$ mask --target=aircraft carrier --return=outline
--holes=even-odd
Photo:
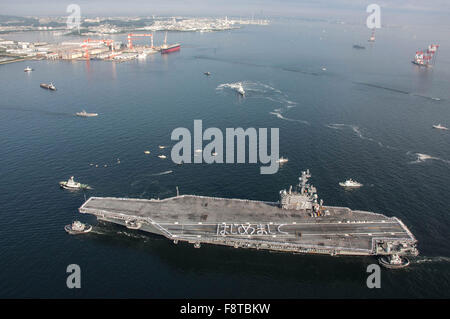
[[[164,199],[142,199],[99,197],[90,197],[79,209],[80,213],[94,214],[97,219],[122,225],[131,229],[136,229],[164,236],[176,243],[180,241],[188,242],[198,248],[203,244],[225,245],[237,248],[248,248],[300,253],[308,253],[338,255],[379,255],[389,257],[414,256],[418,255],[417,241],[407,227],[400,219],[366,211],[354,210],[344,207],[325,206],[318,198],[316,188],[308,183],[310,176],[309,170],[303,172],[296,187],[280,191],[280,201],[270,202],[240,199],[211,197],[190,195],[179,195],[177,187],[177,196]]]

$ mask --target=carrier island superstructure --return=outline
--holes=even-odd
[[[192,244],[197,248],[204,244],[223,245],[239,248],[250,248],[299,253],[309,253],[339,255],[376,255],[399,256],[418,255],[417,240],[400,219],[366,211],[354,210],[344,207],[324,206],[323,200],[319,200],[315,187],[307,183],[311,173],[303,171],[296,187],[280,191],[280,198],[278,202],[269,202],[252,200],[186,195],[179,195],[177,190],[177,196],[164,199],[142,199],[99,197],[90,197],[79,209],[80,213],[94,214],[97,219],[164,236],[176,243],[183,241]]]

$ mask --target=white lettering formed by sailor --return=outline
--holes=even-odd
[[[271,224],[235,224],[221,223],[217,225],[217,236],[237,236],[235,235],[256,236],[289,235],[289,233],[281,230],[281,228],[284,224],[275,225]]]

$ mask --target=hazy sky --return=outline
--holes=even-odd
[[[421,14],[436,15],[450,14],[450,0],[312,0],[187,0],[62,0],[0,0],[0,14],[21,15],[19,16],[34,15],[42,16],[49,15],[55,15],[64,16],[68,5],[72,3],[80,5],[82,16],[139,15],[216,15],[223,16],[228,15],[243,16],[249,16],[253,14],[257,17],[276,16],[310,16],[315,17],[332,15],[332,14],[364,10],[367,5],[371,3],[379,4],[384,11],[394,12],[406,14],[412,12]]]

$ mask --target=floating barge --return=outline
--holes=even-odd
[[[179,195],[164,199],[142,199],[99,197],[90,197],[79,209],[80,213],[93,214],[100,220],[122,225],[126,227],[133,223],[139,223],[139,230],[164,236],[176,243],[183,241],[192,244],[197,248],[202,244],[224,245],[239,248],[250,248],[299,253],[310,253],[336,255],[418,255],[417,240],[400,219],[371,212],[356,210],[344,207],[324,206],[322,200],[318,201],[316,189],[307,183],[309,172],[303,172],[297,190],[281,190],[279,202],[270,202],[240,199],[187,195]]]

